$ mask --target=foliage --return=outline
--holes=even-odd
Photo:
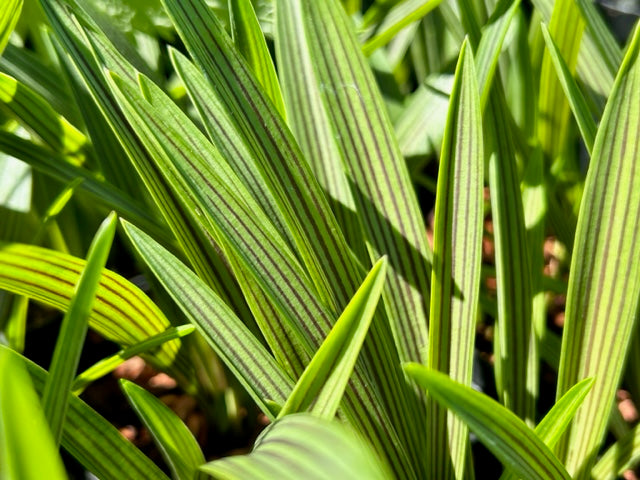
[[[67,0],[5,0],[0,6],[0,478],[38,478],[42,471],[23,459],[37,455],[51,474],[64,479],[57,443],[100,478],[164,478],[164,473],[78,396],[89,384],[135,354],[174,378],[221,429],[233,423],[237,405],[255,406],[271,421],[249,454],[207,462],[200,446],[181,419],[154,396],[132,382],[121,382],[124,393],[154,439],[174,478],[474,478],[471,432],[504,464],[504,478],[613,478],[640,459],[636,430],[629,430],[610,446],[604,440],[616,423],[615,394],[621,384],[640,395],[637,316],[640,304],[640,37],[638,25],[621,49],[593,4],[582,0],[343,1]],[[23,356],[32,322],[30,299],[66,312],[49,374]],[[151,284],[151,297],[105,264],[116,226],[112,212],[92,241],[92,233],[110,210],[119,217],[118,244]],[[478,326],[494,328],[492,373],[497,397],[471,389],[474,370],[478,369],[475,341]],[[77,368],[87,326],[120,345],[121,351],[78,375]],[[550,301],[567,294],[562,339],[547,323]],[[566,253],[555,271],[545,272],[544,239]],[[541,409],[543,394],[555,389],[557,401],[548,413]],[[557,370],[557,385],[543,381],[542,362]]]

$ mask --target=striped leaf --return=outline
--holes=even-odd
[[[191,271],[150,237],[129,223],[123,222],[124,229],[137,251],[190,321],[195,325],[262,410],[267,416],[274,417],[265,401],[270,400],[283,405],[293,388],[293,382],[260,343],[248,330],[224,302]]]
[[[308,409],[316,416],[329,420],[335,417],[338,408],[371,322],[383,287],[388,260],[384,257],[374,265],[374,266],[355,295],[333,327],[331,331],[312,359],[296,384],[295,388],[278,414],[278,418]]]
[[[553,448],[567,429],[577,410],[581,405],[593,385],[593,379],[584,379],[573,387],[557,401],[536,427],[533,432],[550,448]],[[514,480],[518,478],[516,474],[511,471],[507,471],[502,476],[500,480]]]
[[[253,6],[250,0],[229,0],[229,13],[233,40],[238,50],[244,57],[278,112],[285,118],[285,108],[275,68]]]
[[[320,297],[336,316],[346,305],[365,274],[355,266],[349,249],[317,181],[312,174],[284,120],[275,110],[242,57],[234,48],[229,37],[203,0],[164,0],[165,6],[190,53],[213,85],[224,108],[228,110],[238,130],[250,148],[259,170],[278,204],[296,243],[296,249]]]
[[[167,342],[181,338],[192,333],[196,328],[192,325],[183,325],[176,327],[172,327],[163,332],[122,350],[98,362],[77,375],[72,386],[72,393],[79,396],[88,384],[110,373],[123,363],[128,359],[152,350]]]
[[[531,277],[520,185],[515,159],[516,155],[513,135],[516,131],[511,121],[500,76],[496,74],[483,119],[485,154],[488,159],[489,184],[491,197],[491,209],[494,232],[498,314],[496,320],[496,332],[494,344],[496,381],[497,390],[502,403],[519,416],[532,424],[535,412],[535,397],[531,393],[536,391],[537,375],[537,362],[535,352],[535,338],[531,323],[532,296]],[[469,31],[469,37],[472,45],[481,43],[480,15],[463,1],[460,6],[463,23]]]
[[[554,161],[558,156],[566,153],[569,130],[570,108],[559,81],[549,54],[545,52],[543,59],[540,76],[540,84],[538,126],[538,137],[545,154],[550,161]],[[554,5],[549,25],[549,30],[558,45],[559,50],[567,63],[569,70],[573,75],[576,68],[581,41],[585,25],[579,10],[573,0],[557,0]]]
[[[591,471],[591,478],[598,480],[614,480],[622,476],[625,470],[633,469],[640,461],[640,426],[636,426],[626,435],[608,448],[600,458]]]
[[[0,478],[11,479],[38,480],[44,478],[55,480],[63,480],[67,478],[57,447],[47,423],[41,404],[26,369],[17,354],[4,347],[0,347],[0,460]]]
[[[377,49],[385,45],[390,41],[402,30],[413,23],[418,21],[438,7],[442,0],[406,0],[398,2],[391,7],[377,27],[375,33],[372,38],[368,39],[363,46],[362,50],[365,55],[370,55]],[[373,16],[372,12],[368,11],[366,15]],[[375,5],[370,8],[375,10]]]
[[[23,4],[23,0],[6,0],[0,8],[0,55],[3,52],[9,40],[11,34],[20,16]]]
[[[414,397],[401,382],[393,349],[397,349],[401,359],[419,359],[426,354],[428,281],[430,252],[426,240],[425,228],[408,172],[392,130],[383,101],[370,69],[361,53],[350,21],[337,1],[324,2],[301,1],[297,18],[298,31],[304,31],[311,58],[317,59],[314,66],[318,85],[349,180],[370,256],[374,260],[385,254],[389,259],[389,269],[383,297],[391,332],[387,332],[386,323],[373,321],[370,338],[371,350],[378,351],[373,356],[378,371],[386,370],[389,380],[381,392],[390,416],[406,445],[410,446],[414,465],[421,465],[420,446],[424,441],[414,420],[422,417]],[[396,345],[390,345],[392,332]]]
[[[183,55],[176,50],[170,49],[169,54],[176,71],[184,83],[188,93],[202,120],[211,141],[219,151],[224,160],[231,166],[252,196],[268,216],[280,234],[292,247],[295,243],[276,202],[254,161],[251,151],[236,128],[231,117],[218,100],[214,89],[201,71]],[[157,104],[162,100],[156,99]]]
[[[260,480],[270,480],[275,478],[286,480],[333,478],[365,478],[373,480],[389,480],[394,478],[385,462],[359,437],[346,427],[335,421],[329,421],[305,414],[298,414],[287,416],[269,426],[257,440],[253,450],[249,455],[230,457],[215,461],[202,466],[201,470],[215,477],[230,480],[241,480],[249,478]]]
[[[496,457],[522,478],[546,480],[570,478],[566,470],[552,452],[530,428],[512,412],[489,397],[452,380],[445,374],[431,370],[419,364],[410,363],[405,365],[405,372],[440,403],[460,417]]]
[[[113,211],[103,222],[97,232],[90,246],[85,266],[80,274],[67,310],[63,319],[57,339],[48,377],[45,386],[43,396],[43,408],[56,444],[59,444],[68,407],[68,396],[79,362],[88,326],[88,322],[93,306],[101,278],[101,273],[105,266],[115,234],[117,218]]]
[[[138,174],[143,180],[145,187],[175,236],[183,252],[197,272],[240,312],[246,312],[246,305],[235,285],[226,265],[199,225],[198,217],[194,215],[193,205],[188,198],[177,198],[170,185],[149,156],[135,133],[131,129],[115,101],[105,78],[103,68],[90,48],[91,43],[81,28],[77,19],[61,0],[43,0],[42,6],[59,40],[74,63],[103,114],[124,148]],[[135,70],[96,27],[86,31],[91,33],[91,39],[102,38],[100,61],[110,60],[109,67],[118,69],[121,74],[133,79],[135,75]],[[80,12],[79,7],[74,7],[74,11]]]
[[[0,100],[13,115],[20,120],[23,126],[38,137],[46,144],[55,151],[62,154],[80,154],[80,150],[87,141],[86,137],[63,117],[55,112],[47,102],[34,91],[14,78],[0,72]]]
[[[114,90],[127,115],[150,152],[165,172],[170,172],[174,177],[172,181],[179,195],[190,197],[197,206],[197,214],[205,220],[210,237],[218,239],[224,247],[225,253],[239,263],[242,272],[248,272],[278,310],[268,326],[271,331],[287,332],[285,336],[280,333],[266,336],[275,342],[272,348],[288,360],[282,364],[289,375],[296,376],[303,372],[291,368],[307,363],[330,329],[333,315],[319,300],[304,271],[264,214],[247,193],[234,172],[219,159],[219,154],[194,125],[186,124],[177,133],[175,123],[169,121],[167,105],[152,105],[130,84],[113,76]],[[346,395],[347,413],[369,438],[376,438],[389,447],[380,451],[390,452],[403,447],[397,442],[383,405],[378,401],[378,388],[382,388],[394,402],[389,404],[396,409],[394,413],[400,416],[402,393],[394,394],[404,387],[395,375],[388,344],[389,338],[378,333],[378,341],[387,341],[378,348],[376,356],[362,359],[363,363],[369,360],[369,365],[383,364],[389,368],[381,373],[368,369],[362,364],[355,370],[352,385]],[[152,83],[140,77],[147,96],[157,98],[163,95]],[[381,375],[386,383],[372,384],[371,378],[379,379]],[[398,461],[405,458],[401,450],[393,457]],[[402,468],[410,468],[406,463]]]
[[[545,24],[541,25],[542,30],[547,49],[556,71],[559,80],[570,106],[579,128],[588,151],[591,153],[595,139],[597,128],[585,99],[581,92],[572,75],[569,67],[562,56],[549,31]]]
[[[640,253],[634,240],[640,230],[640,176],[636,172],[640,151],[637,139],[640,135],[640,28],[637,28],[618,74],[597,133],[581,206],[570,273],[557,395],[564,393],[570,385],[585,377],[595,377],[595,383],[592,391],[576,415],[570,434],[558,450],[565,457],[568,470],[579,478],[586,476],[592,464],[605,431],[608,416],[620,378],[640,298]]]
[[[369,68],[360,52],[350,22],[336,1],[324,2],[301,2],[303,6],[301,15],[309,45],[309,55],[316,60],[317,81],[323,86],[323,99],[335,134],[339,134],[338,149],[346,166],[360,220],[373,259],[388,254],[390,267],[383,297],[401,359],[421,359],[427,344],[427,315],[428,281],[430,253],[426,241],[425,228],[408,174],[378,89]]]
[[[303,24],[300,19],[301,11],[301,2],[279,1],[277,6],[275,46],[288,121],[290,127],[315,176],[327,195],[334,213],[349,244],[363,264],[368,264],[368,255],[361,229],[357,219],[351,187],[338,151],[336,142],[322,98],[322,89],[314,69],[314,62],[308,52],[308,43]]]
[[[126,480],[152,479],[159,480],[168,480],[165,474],[147,457],[121,434],[115,427],[84,402],[74,395],[69,394],[69,406],[61,443],[64,449],[76,459],[88,470],[100,478],[116,478]],[[34,363],[1,345],[0,350],[6,352],[25,365],[37,393],[42,394],[48,373]],[[44,478],[50,478],[48,473]]]
[[[482,249],[483,205],[482,191],[483,187],[484,156],[480,99],[473,58],[466,39],[462,46],[449,106],[449,110],[440,159],[436,199],[430,315],[430,336],[428,366],[432,369],[446,373],[453,379],[465,385],[471,384],[475,328],[479,294]],[[463,478],[467,453],[468,431],[464,424],[447,413],[446,409],[431,400],[428,412],[427,427],[430,437],[427,461],[431,478]]]
[[[191,432],[178,416],[162,402],[144,389],[129,381],[121,379],[120,384],[129,402],[150,432],[171,470],[173,478],[180,480],[194,480],[205,478],[203,474],[197,471],[198,467],[205,463],[205,458],[196,440]]]
[[[69,309],[69,304],[79,277],[85,266],[84,260],[47,249],[27,245],[0,243],[0,288],[32,298],[45,304],[65,311]],[[103,274],[89,322],[90,326],[106,338],[122,345],[132,345],[169,328],[169,323],[165,316],[140,289],[115,273],[105,269]],[[172,364],[177,353],[180,342],[174,341],[165,344],[151,357],[156,365],[167,367]]]

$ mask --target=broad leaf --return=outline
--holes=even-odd
[[[6,0],[0,8],[0,53],[1,55],[9,40],[11,34],[20,16],[21,10],[22,10],[23,0]]]

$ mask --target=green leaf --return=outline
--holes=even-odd
[[[104,76],[103,68],[89,47],[99,41],[100,49],[100,60],[108,63],[109,68],[117,68],[120,73],[131,79],[135,79],[135,70],[101,32],[95,26],[83,31],[78,20],[64,2],[57,0],[43,0],[42,6],[57,36],[67,53],[71,57],[100,109],[130,158],[135,169],[142,179],[145,187],[175,236],[186,257],[201,276],[240,311],[246,311],[246,305],[234,287],[235,283],[229,273],[226,265],[204,232],[198,227],[200,223],[188,198],[178,198],[167,181],[149,156],[135,133],[127,122],[117,105]],[[81,14],[81,19],[86,19],[87,14]],[[80,12],[79,7],[74,7],[74,11]]]
[[[583,380],[574,386],[556,402],[549,412],[544,417],[533,431],[549,448],[553,448],[566,430],[578,409],[593,386],[594,380],[590,378]],[[511,471],[507,471],[502,475],[501,480],[514,480],[519,477]]]
[[[483,110],[486,105],[493,82],[493,78],[496,71],[499,57],[502,50],[502,46],[514,16],[519,8],[520,0],[502,0],[497,4],[491,17],[484,26],[481,39],[477,48],[476,63],[477,76],[481,94],[479,99]]]
[[[295,241],[298,255],[307,270],[320,298],[336,316],[348,302],[361,280],[361,272],[354,263],[350,250],[329,207],[326,199],[284,120],[277,112],[251,72],[243,57],[234,49],[230,38],[203,0],[163,0],[165,5],[189,51],[214,87],[220,100],[253,153],[258,168],[282,213]]]
[[[466,39],[462,46],[452,91],[440,160],[436,198],[430,314],[430,328],[428,366],[432,369],[446,373],[453,379],[465,385],[471,384],[475,329],[479,295],[484,204],[482,195],[483,185],[484,156],[480,99],[472,54]],[[427,462],[431,478],[463,478],[467,454],[468,430],[460,420],[449,418],[446,409],[432,401],[428,407],[427,430],[430,434]]]
[[[376,29],[374,36],[366,41],[362,48],[363,53],[368,56],[372,54],[375,50],[385,45],[403,29],[411,24],[420,20],[430,12],[440,5],[443,0],[405,0],[396,3],[387,13],[380,24]]]
[[[17,355],[4,347],[0,347],[0,478],[4,479],[39,480],[45,478],[56,480],[67,478],[57,447],[47,423],[37,394],[23,364]]]
[[[0,131],[0,150],[28,164],[35,169],[56,180],[66,183],[72,182],[81,177],[84,181],[78,186],[79,190],[87,193],[94,200],[118,212],[118,214],[148,229],[162,238],[167,239],[167,234],[158,225],[157,221],[153,218],[140,202],[133,199],[129,195],[84,169],[67,162],[65,158],[29,141],[12,134]],[[11,192],[10,188],[5,190],[2,184],[3,191]],[[12,167],[15,174],[18,167]],[[3,175],[3,180],[11,178]]]
[[[538,137],[544,152],[549,160],[554,161],[558,156],[566,153],[569,130],[570,109],[568,103],[548,52],[544,53],[540,76],[540,84],[538,126]],[[559,0],[554,3],[553,10],[549,24],[549,30],[556,41],[560,52],[566,61],[570,72],[575,72],[581,42],[585,25],[584,21],[577,6],[573,0]]]
[[[88,368],[77,376],[74,381],[72,387],[72,392],[76,395],[80,395],[87,385],[96,380],[110,373],[128,359],[154,349],[169,341],[183,337],[192,333],[196,328],[192,325],[183,325],[176,327],[172,327],[163,332],[153,336],[130,347],[123,349],[116,353],[100,361]]]
[[[45,385],[43,397],[43,408],[57,445],[61,436],[68,406],[68,397],[78,364],[88,326],[88,322],[101,278],[101,273],[105,266],[115,233],[117,222],[117,216],[113,211],[104,221],[97,232],[92,242],[87,255],[87,262],[79,277],[61,326],[51,364],[49,376]]]
[[[376,259],[383,255],[389,256],[389,270],[383,298],[401,360],[419,360],[425,355],[428,339],[427,326],[428,284],[430,252],[426,239],[424,223],[409,176],[373,75],[358,47],[351,23],[338,3],[333,0],[324,2],[302,2],[301,18],[309,44],[309,55],[316,60],[317,83],[322,86],[323,100],[335,134],[338,138],[338,148],[352,184],[352,191],[371,257]]]
[[[286,480],[333,478],[337,479],[360,478],[375,480],[390,480],[394,478],[385,462],[359,437],[354,434],[351,430],[335,421],[329,421],[305,414],[287,415],[268,427],[257,440],[252,453],[247,455],[230,457],[215,461],[202,466],[201,470],[219,479],[240,480],[251,478],[257,480],[271,480],[275,478]]]
[[[129,381],[121,379],[120,384],[128,400],[153,437],[165,460],[173,473],[173,477],[179,480],[191,480],[205,477],[196,469],[205,462],[205,458],[196,440],[191,432],[178,416],[161,401],[141,387]]]
[[[87,469],[100,478],[131,480],[149,479],[160,480],[169,480],[162,471],[147,457],[120,433],[117,429],[85,403],[74,395],[69,394],[69,406],[61,443],[63,447]],[[26,366],[37,393],[41,394],[48,376],[47,372],[29,360],[1,345],[0,350],[12,356]],[[33,462],[33,457],[29,454],[29,460]],[[50,478],[48,474],[39,478]]]
[[[260,172],[253,157],[251,150],[238,130],[229,114],[218,99],[214,89],[201,71],[183,55],[174,49],[169,49],[169,55],[178,75],[182,80],[192,101],[199,113],[209,137],[221,154],[223,158],[237,174],[252,196],[262,208],[283,238],[291,245],[295,244],[290,232],[276,202]],[[156,96],[155,101],[151,98],[148,100],[157,105],[163,105],[162,99]]]
[[[521,477],[528,479],[536,479],[545,480],[570,478],[564,467],[551,451],[529,427],[512,412],[489,397],[452,380],[445,374],[431,370],[419,364],[409,363],[404,366],[405,372],[440,403],[460,417],[496,457]]]
[[[20,16],[23,4],[23,0],[6,0],[0,8],[0,55],[3,52],[9,40],[11,34]]]
[[[51,250],[19,244],[0,243],[0,288],[29,297],[64,311],[68,310],[71,297],[85,264],[84,260]],[[110,340],[126,346],[135,344],[149,337],[164,331],[171,325],[164,315],[139,288],[113,272],[104,270],[89,322],[91,327]],[[157,367],[166,368],[172,364],[178,351],[179,341],[174,341],[165,344],[150,358]]]
[[[233,40],[240,53],[244,56],[252,70],[280,115],[285,119],[285,109],[276,71],[257,17],[250,0],[229,0],[229,13]]]
[[[565,456],[568,470],[578,478],[586,476],[593,462],[606,429],[607,420],[622,372],[626,353],[640,302],[640,251],[636,246],[635,238],[640,232],[640,176],[637,171],[640,152],[637,140],[640,135],[640,28],[636,28],[634,35],[619,71],[596,137],[582,200],[570,273],[557,395],[564,393],[570,385],[585,377],[592,377],[596,379],[593,389],[576,415],[570,433],[558,450]]]
[[[558,78],[568,100],[588,151],[591,154],[596,135],[597,127],[584,97],[573,77],[570,70],[547,28],[544,22],[541,26],[545,42],[547,46],[548,52],[555,68]]]
[[[640,426],[635,426],[629,433],[609,447],[604,453],[591,471],[591,478],[598,480],[614,480],[622,476],[624,471],[635,467],[640,460]]]
[[[276,31],[275,45],[288,120],[289,125],[314,174],[330,200],[332,209],[350,246],[361,261],[366,264],[369,258],[360,226],[357,220],[354,202],[350,184],[343,165],[325,107],[322,101],[322,87],[314,70],[313,58],[308,52],[308,43],[303,23],[300,19],[301,11],[301,2],[277,2]]]
[[[14,78],[0,72],[0,102],[27,128],[38,137],[53,150],[64,155],[69,154],[80,154],[79,150],[87,143],[86,137],[63,117],[54,111],[48,103],[34,91]]]
[[[298,381],[293,391],[278,414],[278,418],[306,410],[311,406],[310,412],[319,417],[329,420],[335,416],[371,322],[383,288],[387,265],[387,261],[384,256],[374,266],[355,295],[333,327],[331,331],[316,353]]]
[[[124,229],[137,251],[190,321],[194,324],[251,396],[264,413],[274,418],[265,402],[267,399],[283,405],[293,388],[293,382],[260,343],[248,330],[225,303],[192,272],[151,238],[129,223],[123,222]]]

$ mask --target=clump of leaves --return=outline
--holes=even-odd
[[[634,241],[640,229],[640,30],[637,26],[622,50],[592,3],[537,0],[525,9],[517,0],[400,1],[388,2],[277,0],[271,2],[180,0],[117,4],[140,21],[125,29],[109,14],[108,1],[52,0],[24,4],[39,15],[18,24],[23,0],[6,0],[0,8],[1,198],[0,289],[1,305],[0,471],[10,477],[37,478],[24,456],[42,455],[55,478],[64,476],[57,455],[58,443],[100,478],[165,478],[165,474],[77,395],[89,383],[136,353],[177,380],[221,426],[229,416],[244,391],[271,422],[249,454],[208,462],[187,426],[157,398],[129,381],[121,383],[125,395],[151,433],[174,478],[466,478],[474,475],[470,430],[501,461],[507,478],[613,478],[640,459],[635,436],[613,408],[616,390],[623,380],[636,400],[640,398],[636,319],[640,294],[640,251]],[[67,312],[48,374],[22,355],[28,319],[27,297]],[[118,213],[120,232],[157,295],[155,303],[130,281],[104,267],[116,224],[112,213],[81,260],[93,229],[110,209]],[[477,322],[495,325],[493,352],[497,400],[471,388]],[[122,351],[73,379],[87,326],[121,345]],[[547,412],[538,411],[542,360],[557,370],[557,403]],[[544,275],[543,243],[549,235],[571,258],[553,278]],[[550,296],[567,294],[563,339],[546,324]],[[483,261],[483,234],[488,209],[495,255]],[[433,243],[428,242],[425,218],[433,205]],[[619,439],[604,453],[602,444],[610,427]],[[435,194],[435,204],[419,200],[415,190]],[[495,292],[487,288],[486,277],[496,277]],[[31,411],[38,426],[24,426]],[[43,441],[27,444],[29,433]],[[16,401],[24,390],[28,404]]]

